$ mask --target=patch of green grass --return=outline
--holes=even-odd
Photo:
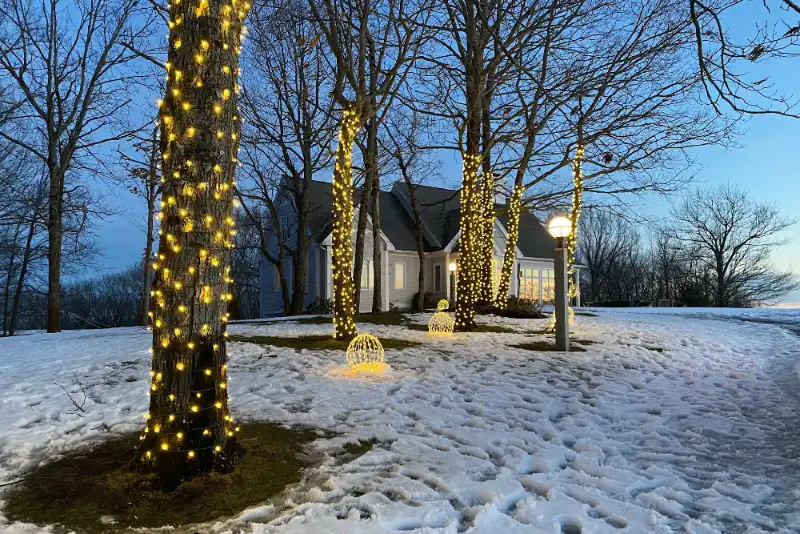
[[[298,351],[302,349],[309,350],[346,350],[349,342],[345,341],[336,340],[330,335],[310,335],[294,337],[264,336],[260,335],[250,336],[238,335],[234,335],[227,338],[231,341],[245,342],[263,345],[278,347],[292,348]],[[421,343],[413,341],[391,338],[378,338],[385,349],[401,349],[419,346]]]
[[[387,325],[403,325],[409,322],[409,319],[404,312],[396,311],[389,311],[378,314],[357,314],[354,319],[355,323]],[[307,317],[297,319],[296,322],[300,324],[332,324],[332,317]]]
[[[574,311],[574,315],[578,316],[591,317],[598,317],[598,315],[594,313],[583,311]]]
[[[532,351],[557,351],[555,343],[547,341],[535,341],[531,342],[509,345],[512,347]],[[571,351],[580,352],[585,352],[585,349],[579,346],[573,346],[571,343],[570,349]]]
[[[240,440],[246,451],[231,474],[222,475],[213,473],[184,482],[174,492],[166,493],[152,489],[152,475],[129,472],[128,465],[138,440],[138,433],[118,437],[105,442],[88,451],[77,452],[28,472],[20,485],[5,495],[4,514],[12,521],[18,520],[42,525],[57,524],[78,532],[95,533],[141,527],[177,526],[205,522],[234,515],[247,508],[267,501],[287,486],[298,482],[310,461],[303,453],[305,446],[317,438],[316,431],[308,428],[288,429],[268,423],[252,423],[242,426]],[[372,445],[371,441],[345,449],[350,456],[365,454]],[[100,521],[103,516],[111,517],[116,522],[113,526]]]

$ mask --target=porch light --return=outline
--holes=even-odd
[[[455,262],[451,262],[449,265],[449,271],[451,272],[455,272],[457,268],[457,264]]]
[[[552,218],[548,225],[548,232],[554,237],[560,239],[567,237],[571,231],[571,221],[566,217],[560,216]]]

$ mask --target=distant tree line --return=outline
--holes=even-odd
[[[787,241],[780,234],[795,222],[781,215],[775,206],[755,202],[743,191],[731,185],[722,185],[715,188],[696,191],[686,196],[673,207],[669,217],[647,235],[640,233],[639,226],[612,212],[587,208],[579,234],[580,261],[585,267],[582,278],[583,302],[604,305],[628,306],[642,304],[692,306],[749,307],[774,303],[799,286],[791,272],[777,269],[769,259],[773,249]]]
[[[62,329],[87,329],[141,325],[141,317],[146,305],[145,295],[150,286],[145,286],[142,265],[136,264],[122,271],[103,275],[99,277],[62,284],[60,298],[62,309]],[[4,233],[0,235],[0,273],[3,282],[0,286],[0,318],[3,336],[14,335],[17,331],[47,329],[47,291],[43,248],[36,233],[28,254],[29,259],[24,261],[26,235],[17,235],[17,241],[7,239],[7,229],[3,228]],[[233,254],[235,299],[231,304],[232,317],[243,319],[259,317],[260,260],[256,232],[252,225],[243,220],[239,227],[237,246]],[[28,274],[21,272],[24,264],[28,265]]]

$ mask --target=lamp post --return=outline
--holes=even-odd
[[[555,315],[556,349],[560,351],[569,351],[568,298],[568,275],[566,238],[571,230],[571,223],[568,218],[560,216],[552,219],[548,225],[548,230],[557,240],[554,258],[555,290]]]
[[[456,274],[457,265],[454,261],[449,264],[450,288],[450,293],[449,298],[450,306],[453,307],[455,306],[455,296]]]

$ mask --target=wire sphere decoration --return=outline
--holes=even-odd
[[[437,308],[439,311],[443,311],[449,309],[449,303],[447,299],[441,299],[437,304]]]
[[[454,319],[450,317],[450,315],[442,311],[435,312],[428,323],[429,330],[429,334],[450,336],[453,332],[455,323]]]
[[[346,352],[347,363],[353,373],[366,372],[378,373],[385,368],[384,359],[384,350],[382,345],[376,337],[370,334],[358,334],[350,343]]]

